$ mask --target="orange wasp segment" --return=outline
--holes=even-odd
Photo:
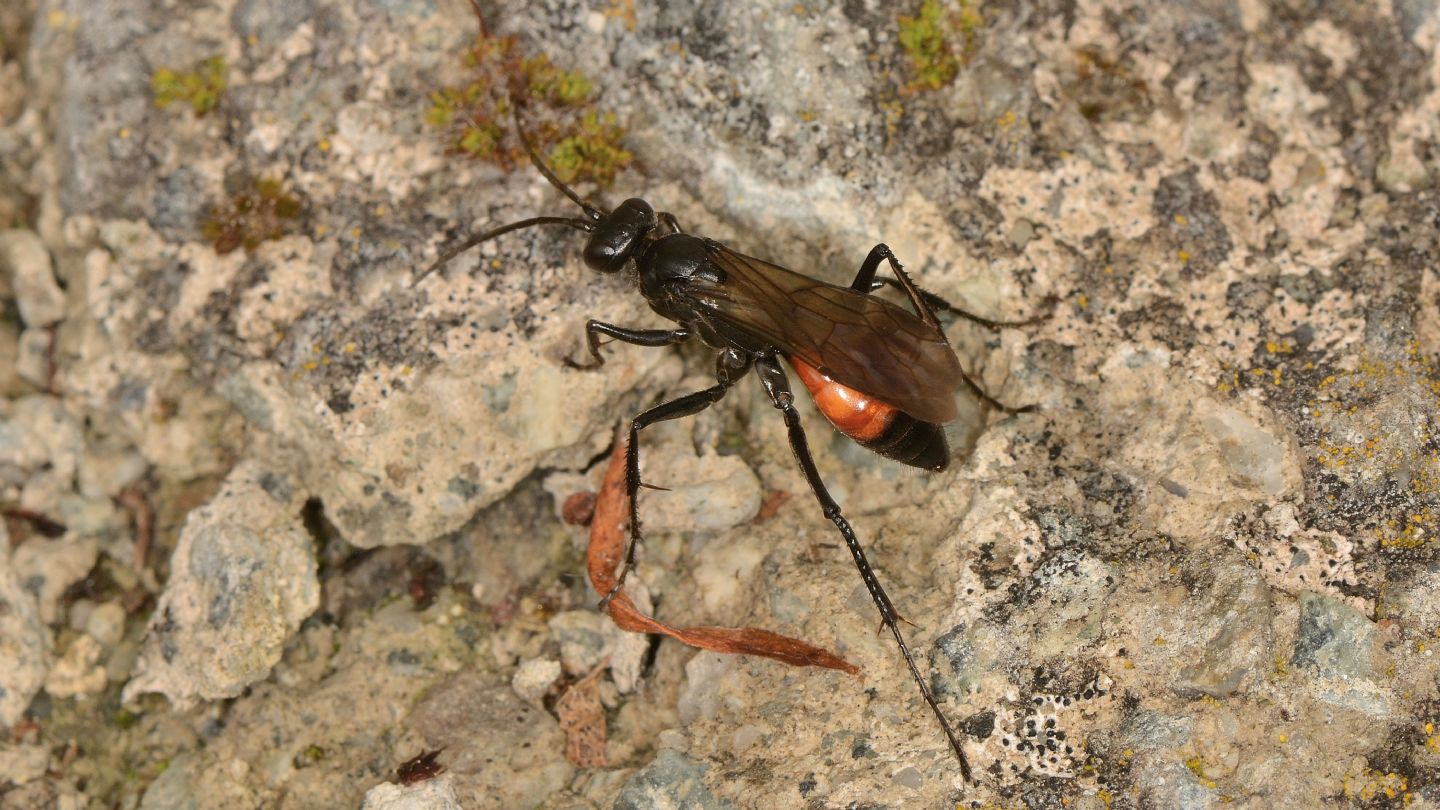
[[[798,358],[790,357],[789,362],[814,399],[822,414],[842,433],[862,443],[874,442],[883,436],[894,422],[898,409],[871,396],[838,382]]]

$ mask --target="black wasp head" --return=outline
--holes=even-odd
[[[587,241],[583,253],[584,262],[592,269],[606,273],[618,272],[658,223],[654,210],[650,204],[640,198],[630,198],[596,223],[592,234]]]

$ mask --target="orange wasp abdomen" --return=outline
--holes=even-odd
[[[933,470],[943,469],[948,464],[948,448],[943,431],[939,425],[915,419],[894,406],[872,396],[845,385],[792,355],[787,359],[812,396],[821,413],[842,433],[875,452],[908,465]]]

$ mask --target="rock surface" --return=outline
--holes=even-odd
[[[41,688],[50,665],[50,632],[40,617],[34,596],[24,590],[10,562],[8,549],[0,552],[0,603],[0,725],[13,726],[22,718],[33,697]],[[8,542],[8,537],[0,529],[0,538]]]
[[[303,528],[300,512],[301,502],[258,463],[248,462],[235,467],[211,502],[189,514],[171,559],[172,573],[151,620],[135,674],[124,690],[127,701],[145,692],[161,692],[181,709],[201,700],[235,697],[248,686],[268,676],[291,636],[320,603],[311,538]]]
[[[832,648],[863,669],[858,677],[694,651],[621,633],[596,611],[584,575],[585,529],[558,504],[597,485],[597,460],[624,418],[713,383],[713,352],[606,344],[601,371],[574,371],[586,318],[651,329],[664,325],[625,279],[587,271],[570,228],[507,233],[413,285],[412,276],[469,233],[529,216],[576,210],[519,158],[507,167],[458,155],[436,100],[470,80],[474,21],[464,0],[184,4],[0,3],[0,509],[0,781],[5,807],[1075,807],[1422,807],[1440,804],[1440,368],[1440,163],[1440,13],[1435,4],[1188,4],[778,3],[483,2],[492,32],[516,36],[514,71],[540,96],[589,86],[589,109],[614,114],[634,161],[608,189],[578,185],[602,205],[639,193],[694,232],[840,285],[849,283],[867,250],[883,239],[923,286],[987,319],[1047,318],[999,333],[941,315],[964,368],[1001,401],[1039,409],[1012,417],[987,411],[961,390],[950,469],[932,476],[899,467],[838,436],[803,402],[817,465],[902,614],[916,660],[963,739],[979,783],[966,786],[836,535],[795,468],[781,420],[750,379],[702,414],[646,428],[642,456],[646,537],[632,581],[639,604],[676,625],[756,625]],[[552,701],[599,666],[606,766],[576,769]],[[438,748],[439,774],[406,777],[401,765]],[[538,99],[522,115],[540,135],[559,112]],[[603,159],[587,140],[559,159]]]

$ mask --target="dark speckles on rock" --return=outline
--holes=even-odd
[[[975,665],[975,649],[969,639],[964,625],[959,625],[937,638],[929,656],[929,662],[932,670],[931,679],[932,689],[941,696],[956,694],[964,690],[974,675],[969,669]],[[949,678],[938,664],[942,658],[948,664]]]
[[[158,180],[152,196],[153,213],[148,221],[160,233],[170,238],[196,239],[197,228],[207,211],[208,188],[200,175],[193,167],[183,166]]]
[[[447,490],[452,493],[458,495],[468,501],[473,499],[480,493],[481,487],[475,482],[458,476],[451,479],[447,485]]]
[[[1277,280],[1277,285],[1286,295],[1302,305],[1310,306],[1317,302],[1323,295],[1336,287],[1336,279],[1329,273],[1312,272],[1303,274],[1281,274]]]
[[[502,375],[500,380],[494,386],[486,386],[483,391],[483,397],[488,408],[494,413],[499,414],[507,412],[510,408],[512,398],[516,388],[517,375],[513,372]]]
[[[1231,239],[1219,216],[1219,207],[1214,195],[1200,186],[1194,169],[1168,175],[1160,181],[1154,198],[1153,211],[1159,222],[1158,228],[1165,234],[1164,240],[1172,246],[1173,254],[1179,256],[1183,250],[1184,275],[1194,278],[1205,276],[1229,256],[1233,246]]]
[[[1275,281],[1273,277],[1255,276],[1231,282],[1226,291],[1226,303],[1236,319],[1243,321],[1257,321],[1260,316],[1275,300]]]
[[[1262,183],[1267,182],[1270,177],[1270,163],[1278,149],[1280,140],[1276,133],[1264,125],[1257,122],[1251,128],[1244,155],[1237,160],[1234,168],[1240,175]]]
[[[163,318],[158,318],[142,328],[135,338],[135,345],[137,349],[148,354],[163,355],[174,351],[178,346],[170,331],[168,321]]]
[[[207,617],[207,621],[212,629],[221,629],[229,619],[231,611],[231,596],[224,588],[225,584],[222,577],[222,589],[213,596]]]
[[[996,712],[987,710],[971,715],[959,724],[959,730],[965,734],[976,739],[983,740],[987,739],[995,732],[996,724]]]
[[[409,649],[400,648],[391,650],[386,657],[386,662],[392,669],[405,674],[418,674],[422,663],[422,659]]]
[[[260,477],[259,482],[262,489],[273,499],[281,503],[288,503],[294,496],[294,489],[287,476],[282,473],[267,472]]]
[[[326,404],[335,415],[342,415],[348,412],[354,408],[351,398],[351,391],[339,391],[330,395],[326,400]]]
[[[807,797],[814,791],[817,786],[817,782],[813,773],[810,773],[799,782],[798,786],[798,790],[802,798]]]
[[[1154,301],[1139,309],[1121,313],[1117,322],[1129,337],[1136,338],[1143,330],[1176,352],[1188,352],[1196,343],[1198,335],[1183,305],[1173,299],[1163,298]]]

